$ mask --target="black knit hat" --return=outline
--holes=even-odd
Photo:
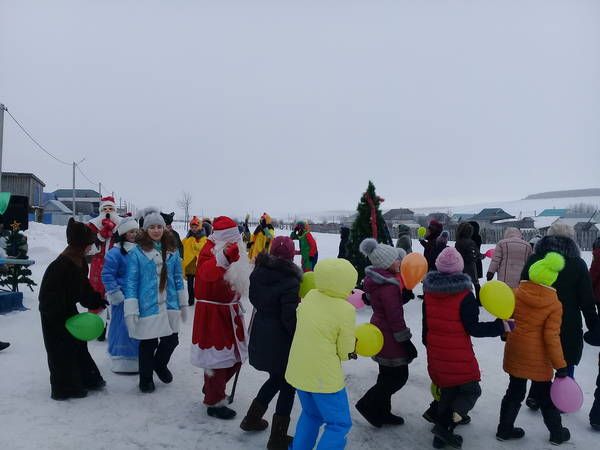
[[[73,218],[70,218],[67,227],[66,233],[67,239],[67,244],[78,247],[85,247],[94,243],[95,239],[95,235],[93,231],[87,226],[84,223],[75,221]]]

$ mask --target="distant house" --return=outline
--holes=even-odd
[[[99,206],[101,195],[94,190],[88,189],[75,189],[75,211],[77,215],[88,215],[93,216],[99,214]],[[54,199],[62,203],[67,207],[73,209],[73,189],[59,189],[52,193]]]
[[[513,219],[516,217],[509,214],[501,208],[484,208],[477,214],[473,216],[468,220],[473,221],[477,221],[481,225],[490,224],[494,222],[500,220],[509,219]]]
[[[431,220],[436,220],[444,225],[445,225],[449,224],[452,220],[450,216],[446,213],[440,212],[435,212],[427,215],[427,220],[428,224]]]
[[[545,230],[550,227],[553,223],[560,219],[560,217],[558,216],[537,216],[533,218],[534,222],[534,228],[535,228],[539,230]]]
[[[535,222],[534,218],[530,217],[524,217],[519,219],[515,218],[511,219],[504,219],[492,222],[492,225],[495,225],[502,229],[510,227],[521,229],[535,229]]]
[[[20,195],[28,198],[29,207],[33,209],[40,209],[43,205],[43,188],[45,187],[45,183],[32,173],[3,172],[1,180],[2,188],[2,192],[9,192],[14,195]]]
[[[568,209],[545,209],[536,217],[562,217],[566,214],[567,214]]]
[[[397,209],[392,209],[383,214],[384,221],[397,221],[414,220],[414,213],[412,210],[405,208],[401,208]]]
[[[475,215],[472,213],[454,213],[451,217],[452,222],[462,222],[471,220],[471,218]]]
[[[68,220],[72,215],[72,211],[61,202],[57,200],[50,200],[44,205],[43,223],[57,225],[63,225],[67,224]]]

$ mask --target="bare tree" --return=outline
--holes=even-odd
[[[585,203],[581,202],[583,203],[578,203],[569,205],[568,208],[569,212],[587,214],[593,214],[598,209],[596,205],[588,203]]]
[[[192,201],[192,197],[191,193],[184,191],[180,200],[177,201],[177,205],[182,209],[184,213],[185,229],[187,230],[189,225],[190,215],[190,208]]]

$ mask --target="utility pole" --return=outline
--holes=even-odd
[[[100,181],[99,183],[99,192],[101,198],[102,196],[102,185]]]
[[[1,102],[0,105],[0,192],[2,189],[2,163],[3,137],[3,133],[4,115],[5,107]]]
[[[72,167],[72,215],[74,220],[76,217],[76,213],[75,208],[76,210],[75,191],[75,174],[76,164],[73,160]]]

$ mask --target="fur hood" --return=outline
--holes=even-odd
[[[424,292],[450,294],[457,293],[466,290],[472,290],[472,283],[470,278],[467,274],[459,273],[446,274],[435,271],[431,271],[426,276],[423,282],[423,288]]]
[[[384,269],[379,269],[372,266],[365,267],[365,274],[366,278],[370,279],[373,283],[380,285],[387,284],[392,284],[396,285],[400,288],[400,282],[391,273]]]
[[[573,239],[563,236],[554,235],[550,236],[546,236],[542,238],[536,243],[534,251],[536,255],[543,257],[550,252],[556,252],[567,258],[575,258],[580,257],[580,251],[577,245]]]
[[[262,253],[257,256],[255,263],[255,267],[262,267],[270,269],[292,275],[300,281],[302,281],[303,273],[301,269],[292,261],[286,260],[282,258],[278,258],[266,253]]]

